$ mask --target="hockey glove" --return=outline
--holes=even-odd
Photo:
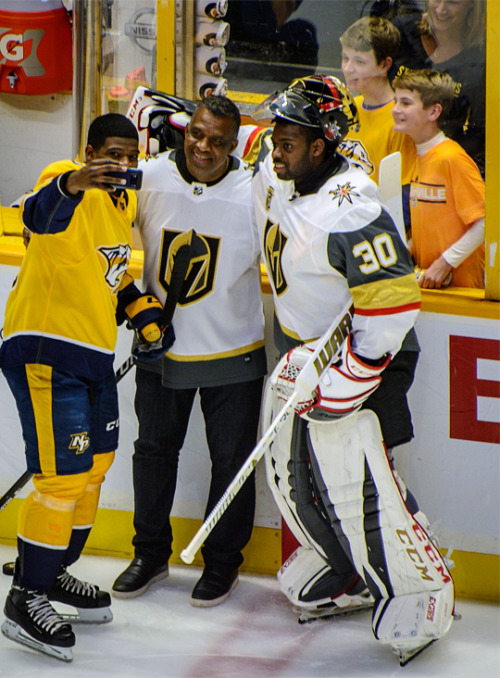
[[[162,357],[175,340],[174,330],[170,324],[166,329],[161,326],[163,307],[156,297],[148,293],[142,293],[133,282],[118,292],[118,299],[117,322],[127,319],[127,326],[135,331],[137,342],[133,349],[133,355],[137,358],[144,361],[153,361]]]
[[[334,365],[330,366],[323,375],[318,386],[308,400],[299,402],[296,407],[297,414],[308,420],[316,422],[329,421],[349,414],[358,410],[362,404],[376,389],[379,385],[381,380],[380,374],[390,362],[391,356],[385,356],[380,364],[375,366],[368,364],[353,353],[351,346],[351,334],[343,345],[340,360]],[[293,392],[296,377],[312,354],[313,350],[304,345],[294,349],[286,355],[282,370],[277,379],[276,392],[279,398],[286,401]]]

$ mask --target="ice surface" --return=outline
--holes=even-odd
[[[103,677],[138,678],[370,678],[500,678],[500,611],[497,605],[458,600],[457,609],[463,620],[454,623],[449,634],[404,668],[399,667],[398,658],[375,640],[371,632],[369,612],[301,625],[273,577],[242,574],[238,585],[228,601],[214,608],[194,608],[189,603],[190,593],[201,571],[196,567],[171,566],[171,575],[137,599],[113,600],[114,621],[110,624],[99,626],[74,626],[77,638],[72,665],[30,651],[0,636],[0,677],[5,678],[99,678]],[[71,570],[75,575],[109,590],[115,578],[129,562],[121,559],[84,556]],[[15,559],[15,549],[0,545],[0,563]],[[0,600],[2,605],[10,585],[10,578],[0,573]]]

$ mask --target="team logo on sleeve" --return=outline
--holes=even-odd
[[[349,160],[350,164],[356,168],[363,170],[366,174],[371,175],[374,171],[374,166],[365,147],[359,140],[351,139],[344,139],[339,146],[338,150],[343,156]]]
[[[266,195],[265,206],[265,210],[268,211],[270,210],[271,203],[274,193],[274,188],[270,185],[267,189]]]
[[[281,231],[278,224],[274,223],[268,219],[264,230],[264,241],[263,241],[267,270],[271,277],[275,291],[278,296],[287,290],[287,283],[283,272],[282,261],[282,257],[284,248],[288,239]]]
[[[116,289],[119,285],[124,274],[127,269],[132,250],[129,244],[120,244],[114,247],[102,247],[98,248],[99,253],[105,258],[107,266],[105,277],[106,282],[112,289]]]
[[[75,450],[77,455],[83,453],[87,450],[90,445],[90,440],[87,432],[78,433],[70,434],[70,442],[69,446],[68,446],[70,450]]]
[[[178,304],[182,306],[192,303],[210,294],[214,290],[218,258],[222,238],[204,235],[194,231],[183,232],[164,230],[162,234],[162,239],[158,269],[158,282],[168,296],[175,255],[181,245],[190,243],[191,251],[191,257],[179,298]]]
[[[342,185],[338,184],[335,190],[329,191],[329,195],[332,195],[332,199],[338,201],[338,207],[345,201],[346,201],[352,204],[353,202],[353,197],[360,197],[360,194],[354,190],[354,188],[351,184],[351,182],[347,182]]]

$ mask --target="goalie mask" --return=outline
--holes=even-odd
[[[356,108],[353,98],[346,86],[339,79],[329,76],[313,75],[294,80],[283,92],[275,94],[265,100],[253,117],[258,119],[269,115],[301,125],[320,130],[330,150],[335,150],[351,128],[359,128],[359,123]]]

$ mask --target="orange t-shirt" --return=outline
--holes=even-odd
[[[447,138],[432,148],[423,155],[418,157],[411,183],[410,196],[411,227],[413,256],[418,267],[427,268],[446,250],[458,240],[479,219],[485,216],[485,191],[484,182],[476,165],[459,144]],[[484,288],[484,245],[479,247],[452,272],[452,284],[458,286]]]

